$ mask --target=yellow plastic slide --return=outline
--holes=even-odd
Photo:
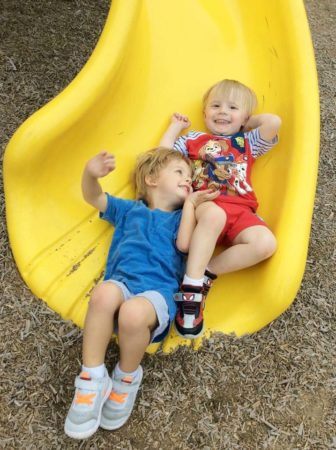
[[[316,71],[310,35],[303,3],[297,0],[113,0],[110,13],[98,44],[87,64],[71,84],[57,97],[27,120],[16,132],[5,151],[4,174],[8,229],[13,253],[22,277],[34,293],[64,318],[83,326],[91,289],[101,278],[113,230],[82,200],[80,184],[82,170],[86,161],[103,148],[116,154],[117,170],[101,182],[104,189],[121,197],[132,198],[133,193],[128,181],[137,154],[157,145],[172,113],[178,111],[188,115],[192,122],[192,129],[203,129],[201,102],[202,95],[209,86],[223,78],[237,79],[255,89],[259,99],[259,112],[274,112],[284,119],[279,144],[268,154],[260,158],[254,166],[253,182],[260,204],[259,213],[267,222],[278,238],[278,251],[270,260],[247,270],[220,277],[209,295],[205,312],[207,331],[235,332],[238,336],[259,330],[285,311],[294,299],[300,284],[305,266],[317,173],[319,137],[319,107]],[[168,351],[185,342],[171,332],[163,345],[163,350]]]

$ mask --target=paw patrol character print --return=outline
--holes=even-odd
[[[193,175],[192,182],[193,188],[194,190],[205,189],[207,188],[207,182],[208,178],[207,171],[207,163],[204,162],[199,160],[194,160],[192,161],[193,169]]]
[[[207,160],[211,160],[215,159],[219,157],[228,150],[229,146],[225,140],[208,140],[200,149],[198,155],[199,159]]]
[[[221,157],[216,159],[216,161],[208,165],[208,176],[209,180],[208,187],[210,188],[219,189],[226,193],[227,191],[234,192],[236,191],[232,183],[234,179],[233,175],[235,172],[235,168],[234,159],[228,155],[225,157]]]
[[[253,191],[252,187],[248,184],[246,180],[247,176],[247,157],[242,155],[236,159],[236,168],[237,178],[239,182],[239,185],[242,184],[245,191],[244,193],[251,192]]]
[[[245,140],[243,136],[244,135],[238,135],[231,138],[231,144],[233,148],[237,150],[241,153],[245,153]]]

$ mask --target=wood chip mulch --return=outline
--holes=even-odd
[[[81,331],[71,324],[62,320],[42,302],[32,295],[19,276],[9,248],[5,219],[5,207],[1,180],[0,291],[1,356],[0,381],[0,447],[8,449],[175,449],[226,449],[253,450],[336,449],[335,400],[335,290],[335,200],[336,196],[335,169],[335,78],[336,44],[335,33],[336,3],[332,0],[305,0],[316,53],[321,97],[321,156],[310,246],[305,275],[295,302],[282,316],[257,334],[239,339],[232,336],[215,335],[197,352],[184,347],[169,355],[145,356],[145,375],[142,388],[132,417],[123,428],[113,433],[101,430],[87,441],[77,442],[66,437],[63,432],[64,419],[72,399],[74,378],[79,369],[81,354]],[[8,141],[18,126],[35,111],[60,92],[75,76],[88,58],[101,32],[109,7],[109,1],[71,0],[0,0],[0,89],[1,159]],[[115,362],[118,352],[114,343],[108,353],[108,361]],[[302,158],[309,149],[302,149]]]

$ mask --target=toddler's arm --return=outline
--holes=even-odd
[[[210,201],[215,199],[220,193],[220,191],[215,191],[208,189],[209,190],[198,191],[194,192],[188,196],[185,202],[183,207],[181,220],[177,237],[176,241],[176,245],[179,250],[184,253],[188,252],[191,240],[192,234],[195,228],[196,224],[196,217],[195,213],[197,206],[206,201]]]
[[[174,113],[171,119],[171,123],[162,137],[159,146],[173,148],[175,142],[182,130],[190,127],[191,123],[188,118],[188,117],[178,113]]]
[[[115,169],[115,160],[114,156],[105,151],[103,151],[88,161],[85,167],[82,177],[82,191],[84,199],[90,204],[102,212],[105,212],[107,205],[107,201],[106,196],[101,187],[97,179],[105,176]]]
[[[259,128],[260,135],[262,139],[268,141],[272,141],[276,136],[278,132],[281,125],[281,119],[279,116],[272,114],[261,114],[259,115],[254,115],[250,117],[248,121],[245,125],[244,130],[248,130],[252,129]]]

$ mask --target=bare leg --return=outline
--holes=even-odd
[[[213,257],[208,264],[210,271],[216,274],[222,274],[232,272],[252,266],[270,257],[276,251],[276,240],[273,234],[266,226],[256,225],[243,230],[233,241],[233,245],[218,255]]]
[[[146,349],[150,342],[151,331],[157,326],[157,318],[155,310],[150,301],[143,297],[135,297],[125,302],[120,307],[118,324],[119,328],[119,336],[120,358],[119,366],[122,371],[130,373],[137,369],[145,353]]]
[[[226,215],[225,211],[212,202],[204,202],[196,208],[196,214],[197,224],[192,236],[189,251],[187,263],[186,273],[189,277],[197,279],[202,278],[209,261],[213,254],[217,240],[225,225],[226,221]]]
[[[119,287],[112,283],[102,283],[94,288],[91,297],[88,311],[85,320],[83,342],[83,364],[87,367],[95,367],[104,363],[106,350],[113,332],[113,322],[116,311],[119,309],[124,300],[123,295]]]

